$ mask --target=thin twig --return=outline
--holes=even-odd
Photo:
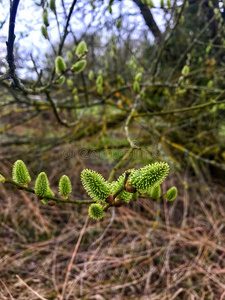
[[[89,221],[89,214],[86,218],[85,223],[80,233],[80,235],[76,244],[74,248],[72,256],[69,264],[67,270],[64,283],[63,286],[62,293],[60,297],[60,300],[63,300],[65,294],[68,281],[71,271],[76,255],[80,245],[82,239]]]
[[[179,108],[172,110],[164,111],[149,113],[137,113],[132,115],[132,118],[142,117],[146,117],[149,116],[149,117],[153,116],[157,116],[171,114],[180,113],[195,110],[202,109],[206,107],[214,106],[215,105],[219,105],[225,103],[225,100],[221,101],[217,101],[213,100],[212,101],[205,103],[194,106],[189,107]]]
[[[66,24],[64,29],[64,33],[60,44],[59,46],[58,55],[61,55],[65,40],[68,34],[68,28],[69,24],[72,14],[74,7],[77,1],[78,0],[74,0],[70,8],[69,14],[68,15]]]
[[[52,98],[51,97],[49,92],[46,92],[47,99],[51,105],[54,113],[58,122],[62,125],[68,128],[73,127],[77,125],[79,121],[74,121],[76,122],[69,123],[65,120],[62,120],[59,114],[58,113],[57,108]]]
[[[5,283],[0,279],[0,281],[5,288],[9,295],[11,299],[11,300],[15,300],[15,298],[13,297]]]
[[[29,286],[28,286],[26,282],[23,281],[19,275],[16,275],[16,276],[23,284],[25,286],[34,294],[40,299],[43,300],[48,300],[46,298],[42,297],[39,293],[34,290]]]
[[[91,204],[97,202],[93,200],[77,200],[65,199],[53,197],[46,196],[43,198],[47,199],[52,200],[58,203],[70,203],[79,205],[84,204]],[[18,189],[27,191],[27,192],[35,194],[35,193],[34,189],[19,184],[9,178],[1,171],[0,170],[0,175],[2,175],[3,176],[5,180],[4,183],[8,183],[13,185],[17,187]]]

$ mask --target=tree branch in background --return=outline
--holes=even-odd
[[[17,11],[19,3],[20,0],[14,0],[12,3],[10,10],[9,33],[8,31],[8,41],[6,42],[7,48],[7,60],[9,68],[9,75],[14,81],[18,81],[16,80],[15,79],[15,71],[16,67],[14,63],[14,52],[13,54],[15,37],[14,31],[15,29],[15,23]]]
[[[146,24],[154,36],[155,38],[158,42],[161,40],[162,36],[162,34],[156,23],[150,10],[146,4],[143,4],[141,0],[133,0],[137,5],[140,9],[142,15],[144,19]]]
[[[61,55],[65,40],[68,34],[68,28],[69,24],[72,14],[74,7],[77,1],[78,0],[74,0],[70,8],[69,15],[68,15],[66,24],[64,30],[64,32],[61,42],[59,46],[58,55]]]

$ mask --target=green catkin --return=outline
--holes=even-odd
[[[71,51],[67,51],[66,55],[68,59],[68,60],[72,60],[73,59],[73,55]]]
[[[74,83],[72,79],[67,79],[67,83],[66,81],[68,87],[73,87]]]
[[[84,187],[87,192],[91,198],[97,201],[105,203],[105,199],[110,195],[111,187],[109,183],[105,181],[105,179],[98,173],[92,170],[86,169],[84,169],[81,173],[81,180]]]
[[[100,93],[100,96],[103,92],[103,86],[99,85],[98,87],[97,85],[97,91],[99,95]]]
[[[167,5],[169,9],[171,6],[171,0],[167,0]]]
[[[148,165],[138,170],[132,172],[129,178],[128,183],[129,184],[135,188],[140,192],[143,193],[147,193],[153,187],[162,183],[162,182],[167,176],[169,172],[169,166],[167,163],[163,162],[156,162],[156,163]]]
[[[160,185],[159,185],[155,186],[156,187],[151,188],[150,193],[150,197],[155,200],[160,198],[161,194],[161,189]]]
[[[56,72],[58,75],[65,71],[66,69],[66,64],[64,60],[61,56],[57,56],[55,60],[55,68]]]
[[[94,80],[94,73],[91,69],[91,72],[90,70],[88,76],[89,80]]]
[[[178,192],[176,187],[174,186],[175,187],[171,187],[166,193],[166,200],[169,201],[174,201],[176,199]]]
[[[72,190],[72,185],[70,180],[68,176],[64,175],[60,178],[59,185],[59,194],[67,198],[68,198],[69,194],[71,194]]]
[[[41,29],[42,35],[43,35],[45,39],[49,39],[49,37],[47,31],[47,27],[46,26],[42,26]]]
[[[75,52],[78,57],[79,57],[83,55],[88,51],[87,46],[85,41],[81,41],[76,48]]]
[[[56,14],[56,1],[54,0],[50,0],[49,6],[50,8],[53,12],[54,13]]]
[[[125,175],[126,175],[124,172],[124,174],[120,176],[117,180],[117,181],[112,182],[111,185],[113,194],[115,194],[120,190],[124,183]],[[121,200],[127,203],[131,200],[132,196],[132,194],[124,190],[118,195],[117,195],[116,199],[119,200]]]
[[[140,86],[138,81],[134,81],[133,86],[133,88],[134,92],[139,93],[140,91]]]
[[[83,71],[85,68],[87,64],[87,61],[85,60],[81,60],[77,62],[72,66],[72,71],[73,71],[77,74]]]
[[[91,204],[89,208],[89,215],[92,219],[97,220],[102,219],[104,214],[103,207],[99,204]]]
[[[49,183],[47,176],[45,172],[41,172],[38,176],[35,182],[35,194],[41,197],[48,196],[50,194],[50,190]]]
[[[99,73],[97,79],[96,80],[96,84],[97,86],[101,86],[103,83],[103,77],[102,73]]]
[[[135,81],[140,82],[142,79],[142,74],[140,71],[137,75],[136,73],[135,80]]]
[[[46,7],[43,11],[43,22],[46,27],[50,26],[49,25],[48,16],[48,13]]]
[[[14,163],[12,173],[12,177],[15,182],[19,184],[28,184],[31,180],[31,178],[29,174],[28,170],[26,166],[22,160],[18,160]]]
[[[66,77],[65,79],[65,76],[62,76],[56,80],[56,84],[61,85],[63,85],[65,81]]]
[[[190,69],[188,65],[185,65],[182,70],[182,72],[181,72],[184,77],[188,76],[188,75],[190,71]]]

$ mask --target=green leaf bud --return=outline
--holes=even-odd
[[[128,184],[137,189],[137,191],[138,191],[142,193],[147,193],[153,187],[162,183],[163,181],[167,176],[169,172],[169,166],[167,163],[163,162],[156,162],[156,163],[148,165],[140,169],[136,170],[132,172],[131,173],[128,180]]]
[[[91,69],[91,71],[89,71],[88,78],[89,76],[89,80],[94,80],[94,73]]]
[[[55,68],[56,72],[58,75],[65,71],[66,69],[66,64],[64,60],[61,56],[57,56],[55,60]]]
[[[209,44],[206,48],[206,54],[207,54],[211,51],[212,47],[211,43],[210,46]]]
[[[41,197],[48,196],[50,194],[50,190],[49,183],[47,176],[45,172],[41,172],[38,176],[35,182],[35,194]]]
[[[121,24],[122,24],[121,20],[117,20],[117,21],[116,25],[118,29],[121,28]]]
[[[56,80],[56,84],[60,85],[64,85],[63,84],[65,81],[65,76],[62,76]]]
[[[185,65],[182,70],[182,72],[181,72],[184,77],[187,76],[188,76],[188,75],[190,71],[190,69],[188,65]]]
[[[67,55],[66,53],[68,60],[72,60],[73,59],[73,55],[71,51],[67,51]]]
[[[150,197],[155,200],[160,198],[161,194],[161,189],[160,185],[159,185],[155,186],[156,187],[151,188],[150,193]]]
[[[140,86],[138,82],[136,81],[134,81],[133,88],[133,90],[137,93],[141,92],[140,91]]]
[[[78,94],[78,90],[75,86],[72,91],[72,94]]]
[[[208,87],[213,87],[213,81],[211,80],[209,80],[207,84]]]
[[[104,202],[105,204],[105,199],[109,196],[111,191],[111,187],[109,183],[105,181],[105,179],[98,173],[92,170],[86,169],[84,169],[81,173],[81,180],[84,187],[87,192],[91,198],[97,201]]]
[[[164,0],[160,0],[160,7],[163,8],[164,8]]]
[[[44,37],[44,38],[49,40],[49,37],[47,31],[47,27],[46,26],[42,26],[41,29],[42,34]]]
[[[171,6],[171,0],[167,0],[167,5],[169,9]]]
[[[97,78],[96,81],[96,85],[98,86],[103,84],[103,77],[102,73],[99,73]]]
[[[46,8],[44,8],[43,13],[43,22],[46,27],[50,26],[49,25],[48,17],[48,13]]]
[[[73,99],[75,103],[78,103],[79,102],[79,98],[78,95],[74,95]]]
[[[137,75],[136,73],[135,80],[135,81],[140,82],[142,79],[142,74],[140,71]]]
[[[50,0],[49,6],[53,13],[56,14],[56,0]]]
[[[78,57],[80,57],[84,55],[88,51],[87,46],[85,41],[81,41],[76,48],[75,52]]]
[[[72,185],[70,180],[68,176],[64,175],[60,178],[59,185],[59,194],[67,198],[68,198],[68,196],[72,191]]]
[[[109,4],[108,9],[109,13],[112,14],[112,6],[110,5]]]
[[[97,88],[98,95],[99,93],[101,95],[103,92],[103,88],[100,84]]]
[[[177,196],[178,192],[176,187],[174,186],[175,187],[171,187],[168,191],[167,189],[166,196],[166,200],[169,201],[174,201]]]
[[[67,79],[67,85],[68,87],[72,87],[74,84],[73,80],[69,79]]]
[[[26,166],[22,160],[18,160],[14,163],[12,173],[12,177],[15,182],[19,184],[24,184],[24,185],[28,184],[31,180],[31,178],[29,174],[28,170]]]
[[[92,219],[97,220],[102,219],[104,214],[103,207],[99,204],[91,204],[89,208],[89,215]]]
[[[85,68],[87,64],[87,61],[85,60],[79,60],[81,61],[77,61],[72,67],[71,70],[75,72],[77,74],[83,71]]]

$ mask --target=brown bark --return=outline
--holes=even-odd
[[[143,4],[141,0],[133,0],[133,2],[135,2],[140,9],[142,15],[145,21],[145,22],[149,29],[152,33],[157,41],[160,41],[162,37],[162,34],[156,23],[152,14],[150,10],[146,4]]]

